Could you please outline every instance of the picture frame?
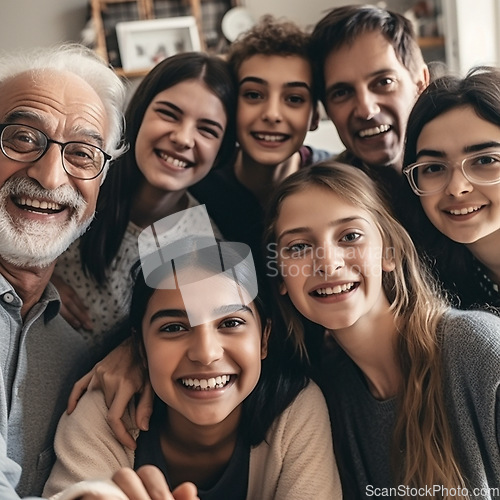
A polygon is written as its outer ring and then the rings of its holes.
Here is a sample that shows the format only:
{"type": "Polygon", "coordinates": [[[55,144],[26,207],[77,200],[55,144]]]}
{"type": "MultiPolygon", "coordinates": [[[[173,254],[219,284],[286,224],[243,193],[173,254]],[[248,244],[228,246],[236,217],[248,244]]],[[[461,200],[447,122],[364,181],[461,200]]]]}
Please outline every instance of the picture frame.
{"type": "Polygon", "coordinates": [[[120,22],[115,25],[122,68],[126,71],[140,71],[149,70],[165,58],[181,52],[201,50],[200,36],[194,15],[168,18],[120,22]]]}

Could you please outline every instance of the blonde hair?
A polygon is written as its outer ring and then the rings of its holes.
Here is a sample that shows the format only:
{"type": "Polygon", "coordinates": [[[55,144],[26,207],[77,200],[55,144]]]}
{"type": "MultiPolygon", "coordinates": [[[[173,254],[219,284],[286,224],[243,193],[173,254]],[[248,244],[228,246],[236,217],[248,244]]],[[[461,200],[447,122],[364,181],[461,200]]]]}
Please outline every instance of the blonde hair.
{"type": "MultiPolygon", "coordinates": [[[[393,437],[392,461],[399,484],[417,487],[429,485],[442,485],[449,489],[465,486],[453,449],[451,433],[445,412],[442,378],[441,357],[437,336],[439,325],[448,306],[435,283],[420,260],[412,241],[407,232],[393,216],[374,182],[363,172],[351,166],[332,161],[327,161],[291,175],[279,186],[269,206],[265,235],[266,249],[276,242],[275,228],[283,200],[289,196],[313,186],[322,187],[343,198],[350,204],[360,207],[371,215],[383,239],[385,254],[390,250],[395,267],[392,272],[384,272],[382,284],[399,328],[397,352],[404,383],[399,396],[399,409],[393,437]]],[[[285,323],[299,350],[305,353],[304,325],[288,296],[281,296],[277,291],[279,283],[275,280],[275,293],[285,323]]]]}

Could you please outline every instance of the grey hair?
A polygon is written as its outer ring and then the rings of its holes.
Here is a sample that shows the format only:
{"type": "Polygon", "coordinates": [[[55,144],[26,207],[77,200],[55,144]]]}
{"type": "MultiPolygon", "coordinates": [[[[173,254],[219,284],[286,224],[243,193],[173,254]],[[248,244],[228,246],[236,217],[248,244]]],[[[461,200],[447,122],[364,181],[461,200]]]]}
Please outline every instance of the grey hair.
{"type": "Polygon", "coordinates": [[[105,145],[105,151],[115,159],[127,149],[123,139],[124,120],[123,116],[126,94],[126,86],[112,68],[92,50],[82,45],[74,43],[69,43],[50,47],[37,48],[12,52],[1,52],[0,57],[0,84],[13,77],[25,72],[35,72],[39,70],[51,69],[70,72],[80,77],[91,86],[100,98],[105,108],[109,123],[105,145]]]}

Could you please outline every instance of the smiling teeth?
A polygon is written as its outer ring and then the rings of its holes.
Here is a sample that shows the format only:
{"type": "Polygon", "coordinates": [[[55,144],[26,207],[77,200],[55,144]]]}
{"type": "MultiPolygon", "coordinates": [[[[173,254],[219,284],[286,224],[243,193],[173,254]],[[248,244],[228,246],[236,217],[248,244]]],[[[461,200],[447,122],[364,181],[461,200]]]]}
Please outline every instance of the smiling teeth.
{"type": "Polygon", "coordinates": [[[214,377],[207,379],[202,379],[182,378],[181,381],[182,384],[187,387],[196,390],[209,390],[218,389],[222,388],[229,383],[231,376],[229,375],[223,375],[221,376],[214,377]]]}
{"type": "Polygon", "coordinates": [[[176,167],[181,168],[185,168],[188,166],[188,162],[183,161],[162,153],[159,153],[160,157],[166,162],[171,164],[176,167]]]}
{"type": "Polygon", "coordinates": [[[480,206],[475,206],[477,207],[473,207],[465,208],[465,207],[461,209],[449,210],[448,212],[453,215],[464,215],[477,211],[482,207],[480,206]]]}
{"type": "Polygon", "coordinates": [[[258,134],[254,134],[257,139],[266,141],[271,142],[279,142],[283,141],[287,138],[286,137],[282,135],[276,135],[258,134]]]}
{"type": "Polygon", "coordinates": [[[348,283],[341,285],[337,285],[333,287],[330,287],[320,288],[314,291],[319,295],[330,295],[339,294],[347,291],[352,289],[354,287],[354,283],[348,283]]]}
{"type": "Polygon", "coordinates": [[[17,204],[20,205],[36,208],[44,209],[57,210],[61,210],[63,207],[57,203],[49,201],[43,201],[45,200],[40,201],[35,199],[23,198],[19,198],[15,200],[17,204]]]}
{"type": "Polygon", "coordinates": [[[359,131],[359,136],[362,138],[377,135],[384,132],[388,131],[390,129],[390,125],[384,124],[386,125],[382,125],[368,129],[363,130],[359,131]]]}

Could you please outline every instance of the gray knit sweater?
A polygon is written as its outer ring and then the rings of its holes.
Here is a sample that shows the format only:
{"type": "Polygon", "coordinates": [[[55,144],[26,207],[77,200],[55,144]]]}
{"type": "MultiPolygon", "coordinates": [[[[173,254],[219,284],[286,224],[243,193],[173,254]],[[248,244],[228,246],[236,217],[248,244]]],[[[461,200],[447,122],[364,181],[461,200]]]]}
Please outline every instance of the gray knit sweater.
{"type": "MultiPolygon", "coordinates": [[[[457,453],[462,472],[466,480],[470,497],[476,499],[487,499],[500,498],[500,318],[486,312],[449,310],[442,322],[439,334],[443,358],[445,403],[457,453]]],[[[401,498],[406,489],[388,490],[399,486],[392,481],[389,457],[390,444],[397,410],[396,399],[378,401],[370,394],[361,371],[339,347],[324,357],[322,376],[322,385],[332,417],[332,426],[337,458],[342,465],[341,478],[344,487],[350,486],[356,492],[348,498],[401,498]]],[[[430,496],[429,491],[423,490],[412,498],[430,496]]],[[[425,485],[432,489],[433,485],[425,485]]]]}

